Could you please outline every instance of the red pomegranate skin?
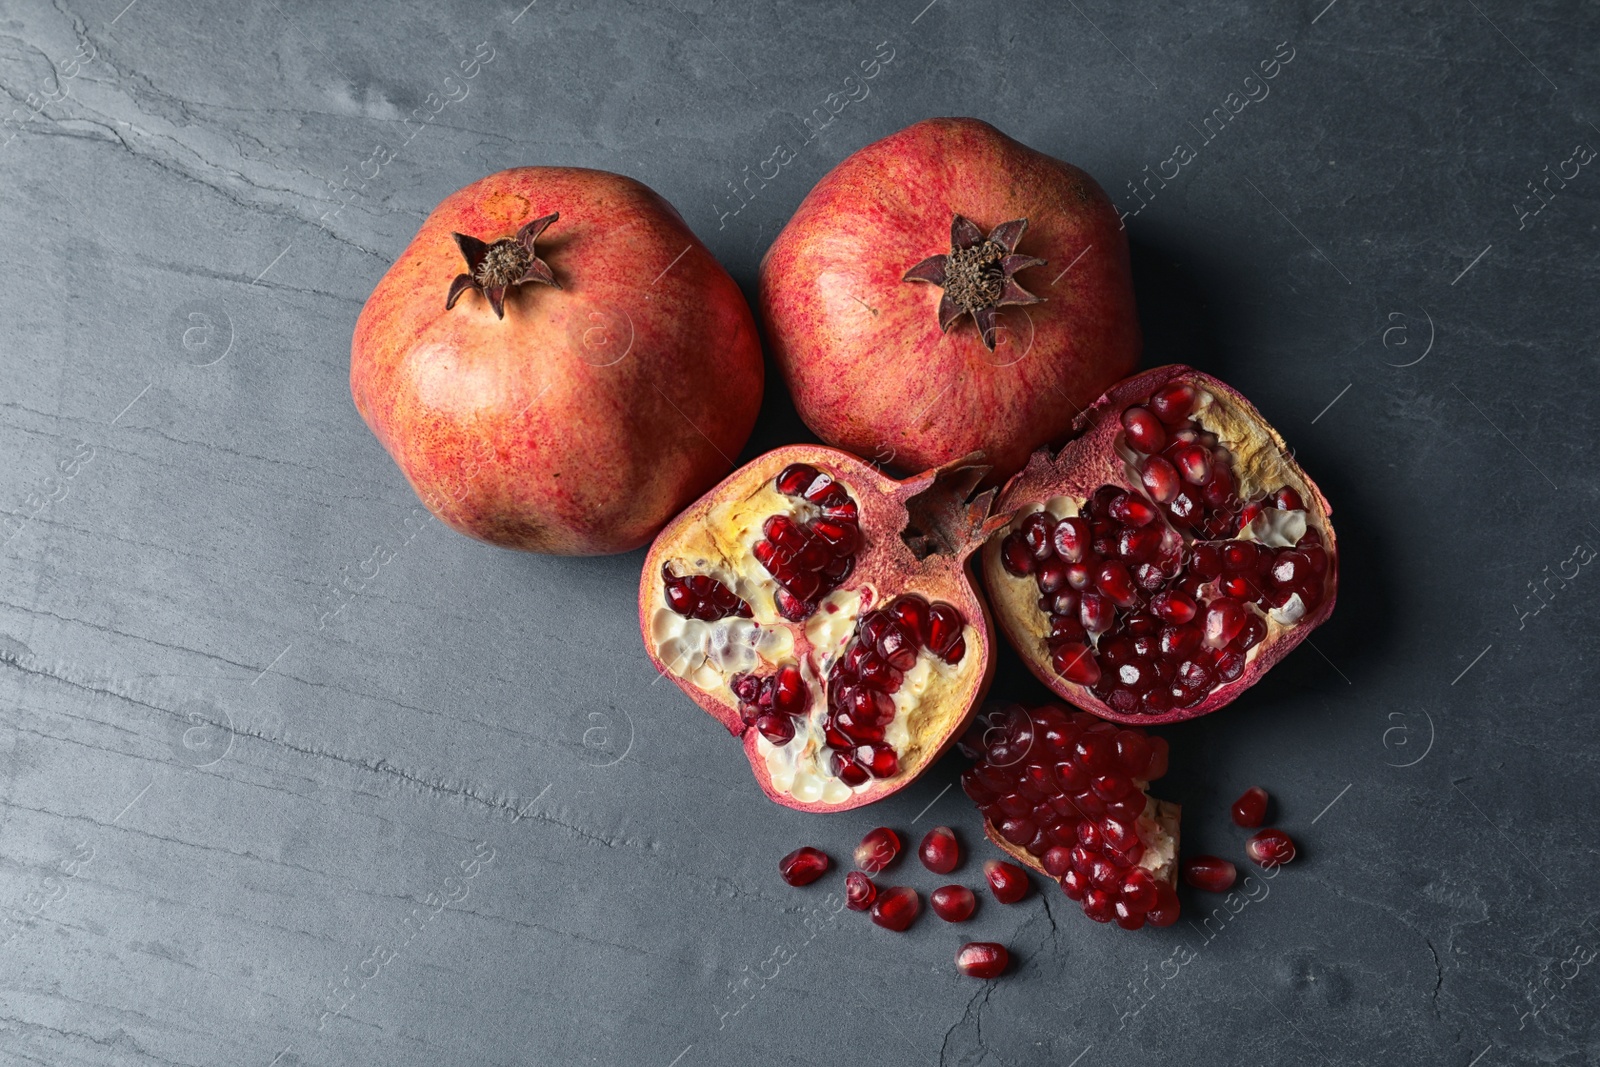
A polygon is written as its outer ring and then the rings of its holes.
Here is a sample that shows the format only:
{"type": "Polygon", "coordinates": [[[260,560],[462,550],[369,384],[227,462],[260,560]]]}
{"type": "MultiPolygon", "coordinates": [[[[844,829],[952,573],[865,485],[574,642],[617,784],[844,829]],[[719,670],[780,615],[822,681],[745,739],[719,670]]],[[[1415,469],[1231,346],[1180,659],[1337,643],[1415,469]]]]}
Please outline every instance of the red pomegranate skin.
{"type": "Polygon", "coordinates": [[[1135,367],[1141,347],[1125,232],[1109,199],[1088,173],[1027,147],[986,123],[966,117],[921,121],[846,158],[816,185],[772,244],[760,267],[760,307],[770,347],[805,423],[826,442],[905,470],[924,470],[981,449],[1000,477],[1020,469],[1032,450],[1065,434],[1077,412],[1135,367]],[[1043,258],[1046,265],[1021,269],[1015,280],[1044,302],[1004,308],[995,352],[987,351],[970,314],[941,333],[937,312],[943,293],[938,285],[902,280],[906,271],[928,257],[950,252],[952,215],[960,213],[985,232],[1018,217],[1029,221],[1016,253],[1043,258]]]}
{"type": "Polygon", "coordinates": [[[637,181],[612,173],[578,168],[530,167],[498,172],[460,190],[441,202],[377,286],[359,316],[351,347],[351,392],[358,411],[430,510],[455,530],[496,545],[544,553],[586,555],[623,552],[644,545],[665,522],[727,473],[752,430],[763,392],[763,365],[752,313],[736,284],[665,199],[637,181]],[[496,317],[483,293],[469,289],[450,311],[444,306],[453,279],[467,269],[453,232],[495,242],[536,218],[558,212],[560,217],[539,237],[536,249],[562,287],[525,283],[507,291],[504,320],[496,317]]]}

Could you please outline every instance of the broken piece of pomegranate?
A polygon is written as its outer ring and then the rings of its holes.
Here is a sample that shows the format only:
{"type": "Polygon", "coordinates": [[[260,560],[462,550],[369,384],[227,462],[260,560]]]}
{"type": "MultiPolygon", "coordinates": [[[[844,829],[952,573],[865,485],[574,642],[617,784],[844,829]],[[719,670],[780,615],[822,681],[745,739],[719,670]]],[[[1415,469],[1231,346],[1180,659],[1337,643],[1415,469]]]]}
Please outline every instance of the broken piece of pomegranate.
{"type": "Polygon", "coordinates": [[[1003,491],[997,508],[1013,522],[984,549],[984,576],[998,623],[1031,670],[1058,695],[1102,717],[1124,723],[1155,724],[1184,720],[1218,709],[1242,693],[1328,617],[1336,599],[1337,563],[1330,505],[1290,455],[1280,436],[1243,397],[1219,380],[1184,366],[1168,366],[1135,376],[1110,389],[1074,424],[1078,436],[1056,453],[1041,449],[1003,491]]]}
{"type": "Polygon", "coordinates": [[[948,747],[970,719],[993,674],[992,635],[986,609],[971,579],[967,560],[1005,520],[990,517],[995,492],[976,493],[987,470],[976,457],[899,482],[851,455],[822,446],[789,446],[759,457],[709,492],[665,528],[649,551],[638,604],[645,644],[655,666],[742,740],[759,785],[776,802],[802,810],[839,811],[870,803],[907,786],[948,747]]]}
{"type": "Polygon", "coordinates": [[[1049,705],[1033,710],[1009,704],[978,717],[961,742],[962,751],[977,761],[961,775],[962,786],[984,816],[986,834],[1001,848],[1027,866],[1050,876],[1092,919],[1134,929],[1146,924],[1168,926],[1179,917],[1176,891],[1179,807],[1147,796],[1147,784],[1167,770],[1167,742],[1089,715],[1049,705]]]}

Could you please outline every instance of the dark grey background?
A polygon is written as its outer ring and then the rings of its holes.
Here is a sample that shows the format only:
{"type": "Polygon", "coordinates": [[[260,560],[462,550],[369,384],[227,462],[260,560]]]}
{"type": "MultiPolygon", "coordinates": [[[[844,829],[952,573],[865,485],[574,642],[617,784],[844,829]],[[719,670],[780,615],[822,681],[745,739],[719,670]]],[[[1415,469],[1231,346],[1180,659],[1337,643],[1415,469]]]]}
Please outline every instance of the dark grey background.
{"type": "MultiPolygon", "coordinates": [[[[3,370],[0,414],[0,1062],[51,1065],[825,1064],[1588,1063],[1600,1058],[1595,771],[1596,522],[1597,164],[1535,200],[1534,184],[1600,140],[1600,7],[1461,0],[1197,4],[616,2],[205,5],[177,0],[27,0],[0,10],[0,83],[14,110],[0,125],[3,370]],[[1225,807],[1248,784],[1265,784],[1305,855],[1237,915],[1155,931],[1096,927],[1053,888],[955,929],[929,917],[901,937],[824,903],[839,879],[792,891],[776,878],[777,856],[807,842],[841,856],[869,826],[977,828],[951,758],[890,802],[842,817],[807,817],[762,799],[734,742],[651,669],[639,645],[634,602],[640,555],[578,561],[517,555],[471,542],[428,519],[347,398],[348,337],[364,297],[437,200],[484,173],[519,163],[592,165],[640,177],[673,201],[753,297],[757,257],[812,182],[851,151],[926,115],[972,114],[1092,172],[1129,216],[1149,364],[1183,358],[1236,384],[1277,424],[1335,503],[1343,553],[1341,603],[1330,624],[1227,711],[1170,731],[1174,770],[1158,791],[1184,804],[1187,847],[1244,859],[1225,807]],[[1285,41],[1294,58],[1209,144],[1196,130],[1285,41]],[[974,936],[1007,941],[1019,965],[993,985],[954,974],[955,946],[974,936]],[[795,130],[886,42],[894,57],[810,144],[795,130]],[[797,158],[736,215],[729,188],[782,144],[797,158]],[[1183,142],[1198,154],[1143,210],[1130,187],[1183,142]]],[[[750,454],[805,436],[776,377],[750,454]]],[[[1009,659],[995,692],[1035,699],[1042,691],[1009,659]]],[[[927,891],[941,881],[911,865],[898,878],[927,891]]]]}

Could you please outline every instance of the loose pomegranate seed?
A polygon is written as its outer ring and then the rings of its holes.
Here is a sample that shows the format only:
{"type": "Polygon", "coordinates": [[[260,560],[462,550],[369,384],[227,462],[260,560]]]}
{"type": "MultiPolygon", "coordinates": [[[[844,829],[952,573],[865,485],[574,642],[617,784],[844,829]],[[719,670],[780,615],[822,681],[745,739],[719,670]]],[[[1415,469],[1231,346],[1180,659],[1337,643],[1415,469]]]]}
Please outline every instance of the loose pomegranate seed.
{"type": "Polygon", "coordinates": [[[1281,829],[1269,828],[1259,831],[1246,842],[1246,851],[1250,858],[1260,866],[1271,868],[1290,862],[1296,858],[1297,852],[1294,841],[1281,829]]]}
{"type": "Polygon", "coordinates": [[[936,873],[950,873],[959,865],[961,858],[959,842],[950,827],[940,826],[929,831],[924,837],[919,847],[919,857],[926,868],[936,873]]]}
{"type": "Polygon", "coordinates": [[[854,857],[857,867],[870,874],[878,873],[892,863],[898,856],[902,846],[900,836],[893,830],[886,827],[879,827],[868,832],[855,850],[854,857]]]}
{"type": "Polygon", "coordinates": [[[846,875],[846,907],[856,911],[866,911],[872,906],[878,894],[877,886],[861,871],[852,871],[846,875]]]}
{"type": "Polygon", "coordinates": [[[970,918],[976,908],[976,897],[969,888],[959,885],[947,885],[934,890],[930,895],[930,902],[933,912],[946,922],[962,922],[970,918]]]}
{"type": "Polygon", "coordinates": [[[1238,873],[1234,864],[1218,857],[1209,855],[1198,855],[1184,860],[1182,866],[1182,875],[1186,883],[1195,888],[1211,892],[1224,892],[1233,887],[1238,873]]]}
{"type": "Polygon", "coordinates": [[[902,886],[890,888],[879,893],[870,910],[872,920],[876,925],[901,933],[912,925],[920,911],[920,898],[914,889],[902,886]]]}
{"type": "Polygon", "coordinates": [[[1004,904],[1016,903],[1026,896],[1031,883],[1026,873],[1021,867],[1008,862],[989,860],[984,863],[985,876],[997,901],[1004,904]]]}
{"type": "Polygon", "coordinates": [[[831,866],[831,860],[826,854],[815,848],[807,846],[799,848],[783,857],[780,862],[780,874],[789,885],[798,887],[812,883],[822,876],[831,866]]]}
{"type": "Polygon", "coordinates": [[[1009,964],[1009,951],[1002,945],[991,942],[971,942],[962,946],[956,957],[956,965],[964,975],[982,979],[991,979],[999,977],[1006,969],[1009,964]]]}
{"type": "Polygon", "coordinates": [[[1246,790],[1232,805],[1232,818],[1236,825],[1246,828],[1259,827],[1264,820],[1269,797],[1267,792],[1259,786],[1253,786],[1246,790]]]}

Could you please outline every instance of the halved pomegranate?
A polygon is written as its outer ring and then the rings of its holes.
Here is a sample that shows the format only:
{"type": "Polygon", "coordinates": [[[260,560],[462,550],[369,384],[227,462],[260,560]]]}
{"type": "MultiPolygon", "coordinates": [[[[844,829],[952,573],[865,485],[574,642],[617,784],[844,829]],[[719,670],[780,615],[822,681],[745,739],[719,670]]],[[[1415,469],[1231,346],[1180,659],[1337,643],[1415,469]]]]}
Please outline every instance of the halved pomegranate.
{"type": "Polygon", "coordinates": [[[984,574],[998,622],[1031,670],[1057,694],[1096,714],[1120,723],[1166,723],[1201,716],[1234,700],[1328,617],[1336,600],[1337,562],[1330,504],[1289,454],[1281,437],[1244,398],[1223,383],[1190,367],[1175,365],[1144,372],[1117,385],[1078,418],[1077,437],[1055,454],[1043,449],[1004,487],[997,510],[1013,519],[984,549],[984,574]]]}
{"type": "Polygon", "coordinates": [[[988,468],[966,460],[901,482],[846,453],[819,446],[789,446],[766,454],[729,477],[662,530],[646,559],[638,604],[645,645],[656,666],[743,742],[758,783],[772,800],[800,810],[840,811],[882,799],[909,784],[945,750],[969,720],[993,676],[992,635],[986,606],[975,590],[967,560],[1002,521],[989,517],[995,491],[974,495],[988,468]]]}
{"type": "Polygon", "coordinates": [[[1120,728],[1093,716],[1048,705],[1030,711],[1014,704],[988,711],[971,725],[961,743],[963,752],[978,761],[961,775],[962,786],[985,817],[985,832],[994,843],[1027,866],[1054,878],[1091,919],[1134,929],[1146,924],[1164,926],[1176,921],[1179,907],[1174,887],[1177,869],[1179,807],[1147,796],[1147,784],[1167,770],[1167,742],[1136,729],[1120,728]]]}

